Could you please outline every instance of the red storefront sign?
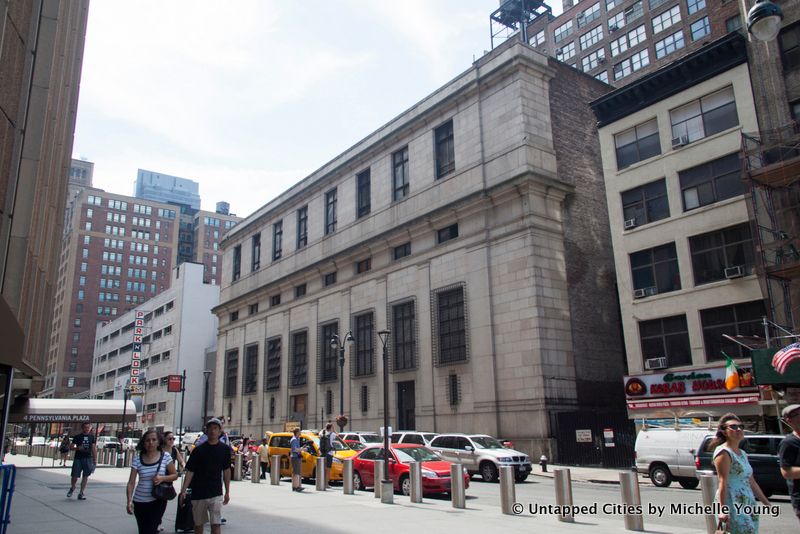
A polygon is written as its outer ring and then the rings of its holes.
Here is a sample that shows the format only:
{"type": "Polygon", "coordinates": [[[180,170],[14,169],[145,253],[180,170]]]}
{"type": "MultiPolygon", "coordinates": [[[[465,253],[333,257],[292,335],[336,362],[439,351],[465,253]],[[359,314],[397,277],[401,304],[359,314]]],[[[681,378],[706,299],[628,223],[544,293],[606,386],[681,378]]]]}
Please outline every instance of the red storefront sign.
{"type": "Polygon", "coordinates": [[[740,367],[739,376],[740,387],[734,390],[727,390],[725,386],[725,378],[726,370],[724,366],[716,367],[659,373],[624,376],[624,383],[625,393],[628,401],[635,400],[671,397],[677,397],[732,394],[758,391],[754,381],[751,367],[740,367]]]}

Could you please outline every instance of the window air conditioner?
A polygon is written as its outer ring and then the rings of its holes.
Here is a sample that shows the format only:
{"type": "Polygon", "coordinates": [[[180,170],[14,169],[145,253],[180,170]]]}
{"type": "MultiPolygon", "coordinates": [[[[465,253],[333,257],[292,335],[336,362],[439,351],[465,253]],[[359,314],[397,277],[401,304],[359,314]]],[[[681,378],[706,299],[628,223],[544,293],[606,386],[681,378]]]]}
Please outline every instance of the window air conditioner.
{"type": "Polygon", "coordinates": [[[631,229],[636,227],[637,226],[635,217],[634,219],[629,219],[624,221],[624,229],[631,229]]]}
{"type": "Polygon", "coordinates": [[[743,277],[745,275],[745,271],[744,266],[738,265],[740,266],[734,266],[725,268],[724,273],[726,278],[731,279],[743,277]]]}
{"type": "Polygon", "coordinates": [[[635,289],[633,293],[633,295],[635,299],[644,298],[646,295],[645,289],[635,289]]]}
{"type": "Polygon", "coordinates": [[[604,57],[599,57],[598,60],[598,64],[604,64],[606,62],[606,58],[604,57]]]}
{"type": "Polygon", "coordinates": [[[561,48],[557,48],[559,49],[556,49],[556,56],[561,56],[563,53],[561,48]]]}
{"type": "Polygon", "coordinates": [[[612,33],[618,30],[619,29],[617,25],[616,24],[613,24],[609,25],[609,31],[612,33]]]}
{"type": "Polygon", "coordinates": [[[672,139],[672,147],[675,148],[681,147],[686,145],[689,144],[689,139],[688,135],[682,135],[680,136],[672,139]]]}
{"type": "Polygon", "coordinates": [[[645,292],[647,296],[651,296],[659,294],[658,293],[658,288],[654,286],[646,288],[645,287],[645,292]]]}
{"type": "Polygon", "coordinates": [[[664,369],[668,367],[667,357],[656,357],[654,358],[649,358],[645,359],[644,364],[646,370],[651,370],[664,369]]]}

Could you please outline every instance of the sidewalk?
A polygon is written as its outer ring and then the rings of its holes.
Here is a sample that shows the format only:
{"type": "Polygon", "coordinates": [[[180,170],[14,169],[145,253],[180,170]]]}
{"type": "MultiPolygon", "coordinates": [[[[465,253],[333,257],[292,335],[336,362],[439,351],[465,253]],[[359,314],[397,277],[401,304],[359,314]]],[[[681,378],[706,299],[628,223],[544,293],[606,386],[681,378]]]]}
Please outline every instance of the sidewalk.
{"type": "MultiPolygon", "coordinates": [[[[395,494],[394,505],[384,505],[369,492],[357,491],[355,495],[344,495],[340,488],[317,493],[312,486],[306,485],[306,491],[301,494],[292,493],[287,479],[278,486],[271,486],[267,480],[257,484],[247,481],[231,482],[232,503],[223,510],[228,522],[222,529],[226,534],[251,533],[277,528],[297,532],[366,533],[406,531],[410,528],[421,527],[433,533],[456,529],[460,532],[529,532],[534,529],[542,529],[549,533],[576,533],[599,534],[624,532],[622,517],[598,516],[581,517],[575,524],[560,523],[555,516],[537,515],[508,516],[501,513],[499,496],[475,498],[467,489],[467,509],[453,509],[449,500],[426,498],[422,504],[412,504],[407,497],[395,494]]],[[[136,534],[135,520],[124,512],[126,482],[130,470],[100,466],[89,482],[86,501],[65,498],[69,485],[69,470],[65,468],[41,468],[41,458],[18,457],[5,458],[18,466],[16,492],[13,498],[10,534],[52,534],[77,531],[93,533],[136,534]]],[[[173,531],[176,502],[169,502],[163,525],[167,534],[173,531]]],[[[698,529],[655,527],[651,532],[668,532],[676,534],[701,533],[698,529]]],[[[593,477],[592,471],[575,470],[574,477],[593,477]]],[[[608,472],[603,478],[610,480],[608,472]]]]}
{"type": "MultiPolygon", "coordinates": [[[[534,464],[531,476],[554,479],[554,473],[555,469],[569,469],[572,481],[608,484],[620,484],[619,473],[624,472],[630,472],[630,470],[619,468],[600,468],[562,465],[547,465],[547,472],[542,472],[540,465],[534,464]]],[[[649,478],[639,475],[639,484],[651,484],[649,478]]]]}

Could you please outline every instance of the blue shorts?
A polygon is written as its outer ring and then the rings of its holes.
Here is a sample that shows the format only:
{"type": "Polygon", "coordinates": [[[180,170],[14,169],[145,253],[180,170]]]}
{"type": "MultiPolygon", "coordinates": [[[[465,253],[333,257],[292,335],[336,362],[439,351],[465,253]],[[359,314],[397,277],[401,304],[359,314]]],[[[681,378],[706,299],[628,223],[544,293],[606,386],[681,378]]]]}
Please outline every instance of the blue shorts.
{"type": "Polygon", "coordinates": [[[81,474],[85,477],[89,476],[93,473],[94,469],[94,463],[91,457],[84,458],[76,458],[73,462],[72,466],[71,473],[72,478],[79,478],[81,474]]]}

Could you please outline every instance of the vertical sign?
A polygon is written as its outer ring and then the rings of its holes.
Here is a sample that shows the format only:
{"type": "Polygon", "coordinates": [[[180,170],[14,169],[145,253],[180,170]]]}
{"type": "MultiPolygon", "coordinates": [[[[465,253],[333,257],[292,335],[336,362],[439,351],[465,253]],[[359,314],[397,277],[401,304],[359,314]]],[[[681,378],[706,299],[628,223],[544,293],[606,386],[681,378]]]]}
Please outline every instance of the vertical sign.
{"type": "Polygon", "coordinates": [[[133,338],[130,377],[130,391],[132,395],[143,394],[144,390],[144,384],[140,381],[141,375],[141,361],[142,343],[144,324],[144,311],[139,310],[135,310],[134,321],[133,338]]]}

